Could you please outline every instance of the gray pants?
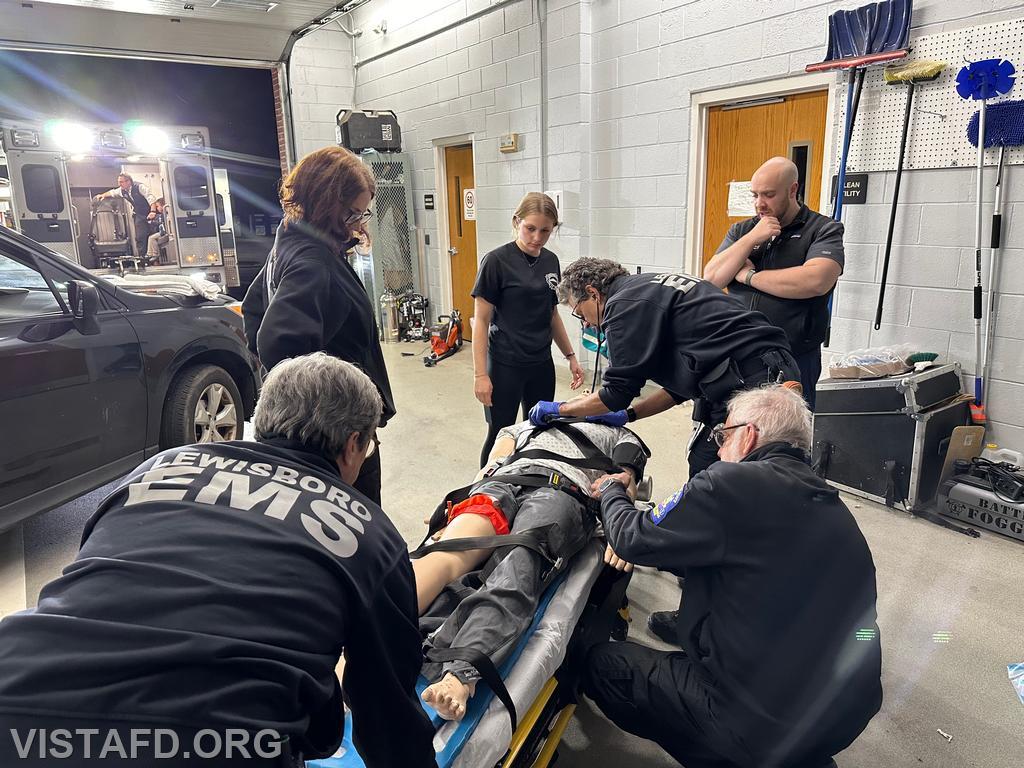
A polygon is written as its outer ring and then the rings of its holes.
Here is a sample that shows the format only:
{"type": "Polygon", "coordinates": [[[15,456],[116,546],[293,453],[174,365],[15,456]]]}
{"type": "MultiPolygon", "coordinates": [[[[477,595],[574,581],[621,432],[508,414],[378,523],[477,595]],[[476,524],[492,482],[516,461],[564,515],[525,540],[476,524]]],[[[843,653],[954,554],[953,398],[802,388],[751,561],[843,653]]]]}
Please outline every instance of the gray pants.
{"type": "MultiPolygon", "coordinates": [[[[570,558],[582,549],[593,533],[595,521],[582,503],[565,492],[550,488],[524,488],[491,480],[481,484],[472,490],[492,497],[508,518],[512,534],[554,524],[547,534],[548,549],[560,562],[555,569],[538,552],[522,547],[494,553],[481,571],[466,576],[448,586],[421,619],[421,627],[431,628],[440,624],[427,638],[425,646],[436,648],[469,647],[486,654],[496,666],[506,658],[534,619],[537,605],[546,587],[556,575],[565,569],[570,558]]],[[[450,671],[465,683],[479,679],[479,673],[465,661],[424,664],[423,673],[428,680],[435,681],[450,671]]]]}

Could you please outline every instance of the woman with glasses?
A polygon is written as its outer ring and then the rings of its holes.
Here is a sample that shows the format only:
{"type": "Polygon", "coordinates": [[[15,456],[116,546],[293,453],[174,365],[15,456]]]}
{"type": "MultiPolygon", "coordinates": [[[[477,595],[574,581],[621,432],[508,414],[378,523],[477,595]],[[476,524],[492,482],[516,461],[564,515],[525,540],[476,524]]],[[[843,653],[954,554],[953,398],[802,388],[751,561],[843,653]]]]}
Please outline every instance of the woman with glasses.
{"type": "Polygon", "coordinates": [[[584,375],[557,309],[556,289],[561,273],[557,257],[544,247],[552,233],[559,225],[557,209],[551,197],[534,191],[523,198],[512,217],[515,240],[491,251],[482,260],[472,292],[474,299],[474,394],[484,407],[488,430],[481,452],[480,465],[484,467],[499,430],[517,421],[517,411],[521,406],[524,418],[536,402],[553,398],[555,390],[555,371],[550,349],[553,340],[568,362],[572,378],[570,386],[573,390],[581,386],[584,375]]]}
{"type": "MultiPolygon", "coordinates": [[[[334,146],[317,150],[304,157],[281,183],[280,199],[284,215],[266,264],[249,288],[242,306],[248,344],[268,370],[284,359],[321,351],[359,366],[376,384],[384,404],[379,426],[383,427],[396,411],[380,344],[373,303],[345,255],[358,241],[366,221],[372,216],[370,205],[375,193],[375,182],[368,168],[350,151],[334,146]]],[[[353,487],[380,504],[380,455],[377,449],[366,460],[353,487]]]]}

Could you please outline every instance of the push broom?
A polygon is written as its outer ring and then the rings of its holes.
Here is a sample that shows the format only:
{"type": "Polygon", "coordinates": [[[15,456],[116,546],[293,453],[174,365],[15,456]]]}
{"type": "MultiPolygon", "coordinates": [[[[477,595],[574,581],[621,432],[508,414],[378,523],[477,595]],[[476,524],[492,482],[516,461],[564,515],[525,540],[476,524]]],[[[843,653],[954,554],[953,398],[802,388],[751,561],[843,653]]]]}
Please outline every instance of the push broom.
{"type": "MultiPolygon", "coordinates": [[[[988,111],[984,143],[985,148],[999,147],[990,243],[991,251],[989,274],[988,309],[984,363],[982,370],[982,397],[980,416],[986,418],[983,404],[987,402],[996,320],[996,283],[1000,269],[1000,252],[1002,237],[1003,203],[1003,182],[1006,148],[1024,145],[1024,101],[1009,101],[993,105],[988,111]]],[[[980,113],[975,113],[968,125],[968,139],[975,147],[980,145],[980,113]]]]}
{"type": "Polygon", "coordinates": [[[961,69],[957,77],[957,91],[961,98],[980,101],[980,109],[977,115],[977,175],[975,251],[976,280],[974,290],[975,360],[974,392],[975,402],[971,407],[972,422],[985,425],[986,419],[983,396],[983,364],[981,329],[983,295],[982,280],[982,233],[984,162],[986,143],[986,100],[1008,92],[1013,86],[1015,68],[1010,62],[995,58],[971,63],[961,69]]]}
{"type": "Polygon", "coordinates": [[[880,326],[894,231],[906,146],[914,96],[915,86],[921,83],[934,81],[946,67],[946,62],[922,60],[887,66],[882,72],[886,84],[907,84],[907,93],[903,126],[888,228],[881,279],[875,317],[874,329],[878,330],[880,326]]]}

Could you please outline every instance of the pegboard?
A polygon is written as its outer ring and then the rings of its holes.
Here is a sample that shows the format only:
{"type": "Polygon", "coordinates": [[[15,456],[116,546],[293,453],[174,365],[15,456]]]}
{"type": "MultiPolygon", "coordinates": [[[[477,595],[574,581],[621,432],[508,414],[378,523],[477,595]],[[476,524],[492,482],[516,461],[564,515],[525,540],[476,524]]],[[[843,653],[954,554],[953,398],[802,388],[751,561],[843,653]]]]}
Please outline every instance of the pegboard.
{"type": "MultiPolygon", "coordinates": [[[[1024,18],[911,39],[911,52],[906,60],[943,60],[948,66],[936,80],[916,85],[904,164],[904,169],[924,169],[977,166],[977,149],[967,139],[967,125],[972,115],[980,109],[980,102],[961,99],[955,89],[957,72],[969,62],[994,58],[1008,59],[1016,69],[1016,81],[1009,94],[987,101],[988,107],[1009,100],[1024,100],[1024,18]]],[[[899,147],[908,89],[906,85],[884,83],[881,66],[867,69],[849,153],[847,172],[895,171],[899,160],[899,147]]],[[[841,143],[846,121],[846,88],[838,88],[836,94],[837,134],[841,143]]],[[[1024,164],[1024,147],[1006,149],[1005,163],[1017,165],[1024,164]]],[[[996,165],[999,148],[986,150],[986,165],[996,165]]],[[[837,150],[834,170],[838,168],[839,154],[837,150]]],[[[845,76],[845,85],[849,87],[849,76],[845,76]]]]}

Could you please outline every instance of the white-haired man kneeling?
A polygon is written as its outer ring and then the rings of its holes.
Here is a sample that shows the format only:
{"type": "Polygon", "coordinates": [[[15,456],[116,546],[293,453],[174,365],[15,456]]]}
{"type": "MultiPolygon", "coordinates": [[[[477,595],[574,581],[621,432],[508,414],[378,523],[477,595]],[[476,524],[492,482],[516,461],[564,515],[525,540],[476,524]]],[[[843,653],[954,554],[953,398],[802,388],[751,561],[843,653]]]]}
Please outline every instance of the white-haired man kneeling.
{"type": "Polygon", "coordinates": [[[598,644],[588,654],[584,690],[611,720],[624,729],[656,742],[687,768],[725,768],[729,766],[812,768],[834,765],[831,757],[852,743],[880,708],[882,698],[874,564],[864,537],[838,493],[812,472],[806,456],[811,440],[811,416],[800,394],[779,385],[736,394],[729,403],[727,420],[711,431],[722,460],[694,476],[680,491],[649,512],[637,511],[618,475],[597,480],[607,543],[623,558],[638,565],[654,566],[687,579],[676,630],[683,652],[667,653],[630,642],[598,644]]]}
{"type": "Polygon", "coordinates": [[[413,576],[405,542],[379,507],[352,487],[380,422],[382,400],[374,383],[354,366],[321,352],[276,364],[266,381],[253,418],[257,440],[194,445],[164,451],[140,466],[101,505],[85,527],[80,553],[60,577],[43,588],[36,609],[0,621],[0,766],[53,765],[95,767],[126,764],[129,751],[132,768],[161,768],[198,762],[222,767],[274,768],[333,753],[341,742],[344,710],[335,667],[343,650],[348,661],[344,679],[346,698],[354,711],[353,738],[367,766],[435,766],[432,728],[413,690],[422,660],[413,576]],[[66,734],[58,745],[45,740],[53,733],[66,734]]]}

